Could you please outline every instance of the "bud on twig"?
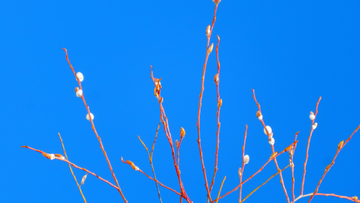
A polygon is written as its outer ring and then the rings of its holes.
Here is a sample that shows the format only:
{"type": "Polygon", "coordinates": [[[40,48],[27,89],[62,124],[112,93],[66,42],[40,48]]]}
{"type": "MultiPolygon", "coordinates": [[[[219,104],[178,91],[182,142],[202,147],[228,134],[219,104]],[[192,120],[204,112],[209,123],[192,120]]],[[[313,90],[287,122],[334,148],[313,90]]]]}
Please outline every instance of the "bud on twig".
{"type": "Polygon", "coordinates": [[[270,126],[266,126],[266,130],[264,127],[264,132],[267,136],[268,135],[272,134],[272,128],[270,126]],[[268,133],[270,134],[267,134],[268,133]]]}
{"type": "Polygon", "coordinates": [[[214,80],[215,84],[218,84],[219,82],[219,74],[218,73],[214,76],[214,80]]]}
{"type": "Polygon", "coordinates": [[[78,79],[81,83],[84,79],[84,77],[82,73],[80,72],[76,73],[77,80],[78,79]]]}
{"type": "Polygon", "coordinates": [[[186,134],[184,129],[185,128],[181,127],[180,134],[181,138],[184,138],[185,134],[186,134]]]}
{"type": "Polygon", "coordinates": [[[316,121],[312,126],[312,128],[313,130],[317,128],[318,124],[316,121]]]}
{"type": "Polygon", "coordinates": [[[272,159],[273,158],[277,155],[278,152],[274,152],[271,156],[270,158],[272,159]]]}
{"type": "Polygon", "coordinates": [[[337,148],[338,150],[342,148],[343,146],[344,141],[342,141],[338,144],[337,148]]]}
{"type": "Polygon", "coordinates": [[[83,93],[82,89],[80,89],[77,87],[76,86],[75,91],[77,97],[81,97],[83,93]]]}
{"type": "MultiPolygon", "coordinates": [[[[258,112],[257,110],[256,115],[259,120],[262,120],[263,118],[263,116],[259,110],[258,112]]],[[[265,134],[266,134],[266,133],[265,132],[265,134]]]]}
{"type": "Polygon", "coordinates": [[[212,1],[216,4],[218,4],[222,1],[220,0],[214,0],[212,1]]]}
{"type": "Polygon", "coordinates": [[[243,159],[244,164],[248,164],[250,159],[249,155],[245,155],[243,159]]]}
{"type": "Polygon", "coordinates": [[[206,29],[206,36],[209,37],[210,35],[210,25],[208,25],[206,29]]]}
{"type": "Polygon", "coordinates": [[[222,99],[220,99],[218,103],[218,107],[219,109],[222,105],[222,99]]]}
{"type": "Polygon", "coordinates": [[[238,172],[239,178],[242,174],[242,172],[240,171],[242,171],[241,167],[239,167],[238,172]]]}
{"type": "Polygon", "coordinates": [[[314,120],[315,118],[315,116],[313,112],[311,110],[310,113],[310,117],[309,115],[310,120],[314,120]]]}
{"type": "Polygon", "coordinates": [[[82,178],[80,185],[83,185],[87,177],[87,173],[88,174],[87,172],[82,178]]]}
{"type": "Polygon", "coordinates": [[[207,53],[210,54],[212,52],[213,48],[213,43],[209,46],[211,47],[208,47],[207,53]]]}
{"type": "Polygon", "coordinates": [[[269,140],[269,144],[272,145],[274,145],[275,141],[275,140],[272,136],[269,140]]]}
{"type": "Polygon", "coordinates": [[[94,116],[91,112],[89,117],[89,114],[86,115],[86,119],[90,121],[90,116],[92,121],[93,119],[94,121],[94,116]]]}

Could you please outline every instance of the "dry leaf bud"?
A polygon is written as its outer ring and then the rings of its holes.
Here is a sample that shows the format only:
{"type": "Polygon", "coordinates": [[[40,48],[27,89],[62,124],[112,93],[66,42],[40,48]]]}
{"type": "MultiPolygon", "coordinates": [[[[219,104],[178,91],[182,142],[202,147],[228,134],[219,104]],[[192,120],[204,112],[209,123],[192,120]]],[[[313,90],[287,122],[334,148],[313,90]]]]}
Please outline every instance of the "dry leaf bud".
{"type": "MultiPolygon", "coordinates": [[[[263,116],[259,110],[258,112],[257,110],[256,115],[259,120],[262,120],[263,118],[263,116]]],[[[265,132],[265,134],[266,134],[266,133],[265,132]]]]}
{"type": "Polygon", "coordinates": [[[290,150],[291,152],[293,147],[291,144],[290,146],[289,146],[286,148],[285,148],[284,152],[286,152],[290,150]]]}
{"type": "Polygon", "coordinates": [[[209,46],[207,51],[209,55],[212,51],[213,49],[213,42],[210,46],[210,48],[209,46]]]}
{"type": "Polygon", "coordinates": [[[271,156],[270,158],[272,159],[273,158],[277,155],[277,152],[274,152],[271,156]]]}
{"type": "Polygon", "coordinates": [[[276,144],[275,143],[275,140],[272,136],[270,140],[269,139],[269,144],[272,145],[276,144]]]}
{"type": "Polygon", "coordinates": [[[54,154],[56,158],[63,160],[66,158],[62,155],[60,154],[59,154],[54,154]]]}
{"type": "Polygon", "coordinates": [[[132,161],[128,160],[126,160],[127,163],[131,165],[132,169],[136,170],[134,171],[139,171],[139,169],[132,161]]]}
{"type": "Polygon", "coordinates": [[[219,109],[222,105],[222,99],[220,99],[218,103],[218,107],[219,109]]]}
{"type": "Polygon", "coordinates": [[[310,117],[309,115],[310,120],[314,120],[315,118],[315,116],[313,112],[311,110],[310,113],[310,117]]]}
{"type": "Polygon", "coordinates": [[[179,145],[179,141],[177,140],[175,140],[175,145],[178,149],[179,145]]]}
{"type": "Polygon", "coordinates": [[[357,201],[359,199],[357,198],[359,197],[355,196],[351,198],[353,198],[353,200],[357,201]]]}
{"type": "Polygon", "coordinates": [[[75,89],[75,92],[77,97],[81,97],[83,94],[83,92],[81,88],[80,90],[77,86],[75,89]]]}
{"type": "Polygon", "coordinates": [[[209,24],[206,29],[206,34],[208,38],[210,35],[210,28],[211,28],[209,24]]]}
{"type": "Polygon", "coordinates": [[[313,130],[317,128],[318,124],[316,121],[312,126],[312,128],[313,130]]]}
{"type": "Polygon", "coordinates": [[[338,150],[342,148],[343,146],[344,141],[342,141],[338,144],[337,148],[338,150]]]}
{"type": "Polygon", "coordinates": [[[185,128],[181,127],[180,134],[181,138],[184,138],[185,134],[186,134],[184,129],[185,128]]]}
{"type": "Polygon", "coordinates": [[[249,155],[245,155],[243,159],[243,162],[246,164],[248,164],[250,159],[249,155]]]}
{"type": "Polygon", "coordinates": [[[44,152],[43,151],[42,155],[47,158],[51,160],[55,159],[55,155],[53,154],[48,154],[44,152]]]}
{"type": "Polygon", "coordinates": [[[90,121],[90,116],[92,121],[94,118],[94,116],[91,112],[89,117],[89,114],[86,115],[86,119],[90,121]]]}
{"type": "Polygon", "coordinates": [[[214,79],[215,84],[218,84],[219,82],[219,74],[217,74],[219,73],[215,74],[214,79]]]}
{"type": "Polygon", "coordinates": [[[272,128],[270,126],[266,126],[266,130],[264,127],[264,132],[266,135],[270,135],[272,132],[272,128]]]}
{"type": "Polygon", "coordinates": [[[84,79],[84,77],[82,73],[80,72],[76,73],[77,80],[78,79],[81,83],[84,79]]]}
{"type": "Polygon", "coordinates": [[[88,174],[87,172],[82,178],[80,185],[83,185],[87,177],[87,173],[88,174]]]}

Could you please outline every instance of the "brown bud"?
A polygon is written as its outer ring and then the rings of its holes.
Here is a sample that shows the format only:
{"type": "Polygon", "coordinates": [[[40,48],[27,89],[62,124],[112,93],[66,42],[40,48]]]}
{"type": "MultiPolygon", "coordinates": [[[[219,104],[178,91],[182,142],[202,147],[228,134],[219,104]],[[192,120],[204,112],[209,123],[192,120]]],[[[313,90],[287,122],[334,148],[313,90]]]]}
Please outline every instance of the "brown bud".
{"type": "Polygon", "coordinates": [[[213,42],[208,48],[207,53],[210,54],[212,52],[213,48],[213,42]]]}
{"type": "Polygon", "coordinates": [[[273,158],[277,155],[278,152],[274,152],[271,156],[270,158],[272,159],[273,158]]]}
{"type": "Polygon", "coordinates": [[[181,138],[184,138],[185,134],[186,134],[184,129],[185,128],[181,127],[180,134],[181,138]]]}
{"type": "Polygon", "coordinates": [[[263,118],[263,117],[260,111],[258,111],[257,110],[256,115],[259,120],[262,120],[263,118]]]}
{"type": "Polygon", "coordinates": [[[218,73],[214,76],[214,80],[215,84],[218,84],[219,82],[219,74],[218,73]]]}
{"type": "Polygon", "coordinates": [[[342,148],[343,146],[344,141],[342,141],[338,144],[337,148],[338,150],[342,148]]]}
{"type": "Polygon", "coordinates": [[[219,109],[222,105],[222,99],[220,99],[218,103],[218,107],[219,109]]]}

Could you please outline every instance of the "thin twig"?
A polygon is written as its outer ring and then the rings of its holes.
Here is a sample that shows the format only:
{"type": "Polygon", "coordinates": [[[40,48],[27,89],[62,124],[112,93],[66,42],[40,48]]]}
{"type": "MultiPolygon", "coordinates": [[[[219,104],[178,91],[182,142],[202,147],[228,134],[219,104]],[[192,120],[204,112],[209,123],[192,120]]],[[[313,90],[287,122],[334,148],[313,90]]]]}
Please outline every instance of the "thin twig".
{"type": "MultiPolygon", "coordinates": [[[[360,201],[357,196],[349,197],[347,196],[337,195],[333,193],[329,194],[330,193],[317,193],[314,195],[325,196],[329,196],[336,197],[344,199],[347,199],[354,202],[360,203],[360,201]]],[[[295,202],[302,198],[310,196],[311,196],[315,193],[308,193],[310,194],[302,195],[301,195],[295,199],[295,202]]],[[[294,203],[293,201],[292,203],[294,203]]]]}
{"type": "MultiPolygon", "coordinates": [[[[292,176],[292,197],[294,203],[295,200],[295,182],[294,167],[293,158],[296,147],[296,146],[295,144],[293,148],[289,150],[290,158],[290,164],[292,176]]],[[[297,136],[299,132],[298,131],[295,135],[295,143],[297,140],[297,136]]]]}
{"type": "MultiPolygon", "coordinates": [[[[118,190],[122,197],[125,203],[127,203],[128,202],[125,197],[120,187],[117,179],[113,170],[109,159],[103,145],[100,137],[97,132],[92,118],[90,112],[90,110],[85,100],[84,95],[83,93],[81,96],[81,97],[88,113],[92,127],[93,130],[100,144],[100,147],[103,152],[104,155],[108,164],[110,170],[112,174],[114,180],[117,186],[118,190]]],[[[67,52],[67,49],[63,48],[63,49],[65,52],[68,63],[75,76],[76,80],[78,81],[79,87],[82,90],[81,82],[77,77],[74,69],[69,60],[67,52]]]]}
{"type": "MultiPolygon", "coordinates": [[[[281,170],[279,166],[276,158],[275,157],[274,162],[275,164],[277,169],[280,173],[279,172],[280,182],[281,184],[286,197],[287,202],[290,203],[290,199],[289,199],[285,185],[282,174],[281,170]]],[[[262,115],[261,109],[260,108],[260,104],[257,102],[255,94],[255,90],[253,89],[252,88],[253,93],[253,97],[258,107],[260,114],[262,115]]],[[[271,135],[268,131],[266,127],[265,123],[263,119],[260,119],[261,122],[265,130],[268,137],[269,139],[271,135]]],[[[275,150],[274,145],[271,145],[272,153],[275,153],[275,150]]]]}
{"type": "Polygon", "coordinates": [[[239,203],[243,200],[241,200],[242,192],[242,184],[243,186],[242,177],[244,172],[245,164],[244,160],[245,152],[245,148],[247,133],[248,126],[246,125],[245,133],[244,136],[244,140],[242,150],[242,165],[241,169],[239,176],[240,181],[239,186],[240,186],[239,189],[239,203]]]}
{"type": "Polygon", "coordinates": [[[316,105],[315,116],[315,117],[312,121],[311,129],[310,134],[308,138],[306,153],[306,157],[304,163],[303,175],[302,180],[301,189],[301,193],[299,194],[303,195],[304,189],[305,178],[306,172],[306,168],[307,162],[309,155],[309,151],[310,143],[312,135],[312,134],[314,130],[313,126],[315,122],[317,114],[318,114],[318,109],[319,103],[321,99],[321,97],[320,96],[316,105]]]}
{"type": "Polygon", "coordinates": [[[226,176],[225,176],[221,184],[218,194],[216,203],[218,203],[220,194],[225,180],[226,178],[226,176]]]}
{"type": "Polygon", "coordinates": [[[324,172],[319,182],[318,183],[316,188],[309,200],[308,203],[310,203],[316,193],[317,193],[320,186],[325,176],[331,168],[335,163],[335,161],[339,153],[343,148],[350,140],[352,137],[358,130],[360,126],[360,124],[349,137],[345,142],[341,141],[337,147],[337,150],[335,155],[331,163],[326,167],[324,172]]]}
{"type": "MultiPolygon", "coordinates": [[[[292,146],[296,145],[298,141],[296,141],[287,147],[282,151],[278,153],[276,153],[276,152],[271,155],[267,161],[261,168],[248,178],[246,180],[241,183],[244,184],[250,180],[256,175],[261,172],[264,168],[271,160],[275,160],[275,158],[276,158],[282,154],[288,151],[292,146]]],[[[220,197],[219,199],[221,199],[235,191],[240,187],[240,184],[233,189],[220,197]]],[[[216,199],[212,201],[214,202],[218,199],[216,199]]]]}
{"type": "MultiPolygon", "coordinates": [[[[85,203],[87,203],[87,202],[84,195],[83,194],[82,190],[77,180],[75,175],[74,174],[72,169],[71,164],[69,164],[69,168],[74,179],[77,185],[83,199],[85,203]]],[[[62,146],[64,153],[66,159],[68,160],[67,154],[64,146],[62,138],[60,134],[61,133],[58,133],[62,146]]]]}
{"type": "Polygon", "coordinates": [[[160,93],[161,91],[161,86],[160,81],[161,79],[154,78],[153,75],[153,70],[151,65],[151,77],[155,86],[154,91],[155,96],[158,100],[160,111],[160,115],[161,121],[163,125],[164,131],[170,145],[175,169],[178,179],[181,192],[181,196],[185,198],[188,203],[192,203],[190,199],[185,191],[181,178],[181,173],[178,165],[177,164],[173,143],[170,131],[169,126],[168,120],[166,116],[165,111],[162,104],[163,100],[160,93]]]}
{"type": "Polygon", "coordinates": [[[199,98],[199,103],[197,119],[197,125],[198,137],[197,141],[199,146],[199,151],[202,167],[205,183],[206,190],[207,192],[208,200],[211,201],[211,196],[209,187],[206,174],[205,166],[204,162],[202,149],[201,145],[200,130],[200,118],[201,110],[202,100],[204,89],[204,84],[206,68],[208,59],[210,52],[209,48],[210,40],[214,25],[216,18],[216,12],[218,7],[218,3],[215,3],[215,6],[213,20],[212,25],[210,28],[210,32],[207,36],[207,41],[206,54],[205,61],[203,67],[202,79],[201,86],[201,90],[199,98]]]}
{"type": "MultiPolygon", "coordinates": [[[[156,131],[156,132],[152,147],[151,156],[148,149],[145,144],[141,139],[139,135],[138,137],[140,141],[143,145],[147,152],[150,163],[154,177],[154,178],[156,181],[156,176],[155,171],[152,160],[153,151],[155,146],[155,141],[156,143],[157,137],[158,132],[161,122],[160,120],[156,131]]],[[[162,201],[159,187],[157,182],[155,181],[155,182],[157,190],[160,203],[162,203],[162,201]]]]}
{"type": "MultiPolygon", "coordinates": [[[[63,159],[56,157],[53,158],[55,159],[66,162],[67,163],[76,168],[84,171],[90,174],[107,183],[116,189],[119,190],[119,188],[113,184],[111,183],[107,180],[103,178],[102,178],[94,173],[84,168],[78,166],[68,160],[63,158],[63,159]]],[[[51,155],[47,153],[37,149],[31,148],[33,147],[25,146],[20,146],[23,148],[27,148],[40,153],[44,155],[50,156],[48,155],[51,155]]]]}
{"type": "Polygon", "coordinates": [[[215,177],[218,169],[218,156],[219,146],[219,142],[220,124],[221,126],[220,119],[220,109],[222,104],[222,100],[220,98],[219,84],[220,72],[220,64],[218,50],[219,46],[220,38],[219,36],[216,37],[218,38],[216,50],[217,60],[217,64],[218,70],[217,68],[217,73],[214,78],[214,81],[216,85],[217,93],[217,115],[216,113],[217,119],[217,130],[216,134],[217,138],[216,148],[215,157],[215,163],[214,172],[210,187],[210,192],[212,191],[213,185],[215,181],[215,177]]]}
{"type": "Polygon", "coordinates": [[[286,169],[289,165],[287,166],[280,171],[275,174],[274,174],[268,179],[263,183],[255,189],[241,201],[241,203],[243,202],[249,197],[256,191],[261,187],[264,185],[271,179],[281,172],[286,169]]]}
{"type": "MultiPolygon", "coordinates": [[[[161,186],[172,191],[177,194],[177,195],[182,196],[180,193],[171,188],[167,186],[166,186],[160,182],[156,179],[153,178],[141,170],[142,169],[137,168],[136,171],[138,171],[145,175],[146,176],[150,179],[154,181],[160,185],[161,186]]],[[[132,162],[129,163],[129,161],[124,161],[121,157],[121,161],[126,164],[131,165],[132,162]]]]}

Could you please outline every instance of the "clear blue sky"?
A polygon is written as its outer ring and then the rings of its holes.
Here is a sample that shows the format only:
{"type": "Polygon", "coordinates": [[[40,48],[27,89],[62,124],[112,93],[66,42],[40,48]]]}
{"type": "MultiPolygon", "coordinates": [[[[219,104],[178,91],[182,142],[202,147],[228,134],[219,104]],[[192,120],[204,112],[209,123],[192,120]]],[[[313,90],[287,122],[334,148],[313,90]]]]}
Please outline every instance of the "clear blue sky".
{"type": "MultiPolygon", "coordinates": [[[[2,1],[0,5],[1,83],[0,121],[1,165],[0,198],[2,202],[83,202],[67,165],[60,161],[49,161],[38,153],[19,147],[26,145],[52,153],[63,153],[57,133],[61,133],[71,161],[94,172],[108,180],[113,181],[90,124],[85,118],[86,110],[81,100],[75,96],[74,89],[77,83],[65,59],[63,48],[67,48],[73,67],[84,74],[84,95],[95,116],[94,121],[111,161],[124,193],[130,203],[147,202],[159,202],[154,182],[119,161],[121,157],[131,160],[144,171],[152,174],[145,149],[137,139],[138,134],[149,147],[152,143],[159,120],[159,106],[154,96],[149,65],[153,65],[156,77],[162,77],[164,104],[174,141],[179,138],[180,127],[184,127],[187,133],[180,150],[180,167],[186,191],[194,203],[207,202],[197,143],[196,119],[206,45],[205,29],[212,21],[214,3],[210,0],[185,1],[2,1]]],[[[360,31],[360,2],[355,0],[341,1],[328,0],[314,1],[233,1],[223,0],[220,4],[211,42],[216,42],[216,35],[220,35],[220,93],[222,98],[219,165],[213,196],[217,193],[223,177],[227,176],[222,192],[228,192],[238,184],[237,171],[241,164],[241,149],[245,125],[249,125],[246,152],[251,159],[244,172],[245,178],[254,173],[270,157],[271,151],[261,124],[256,117],[257,106],[253,100],[251,89],[255,89],[263,111],[265,123],[273,128],[276,151],[280,151],[293,142],[295,132],[300,131],[298,147],[295,153],[296,197],[299,193],[307,139],[311,125],[308,112],[314,111],[318,98],[322,95],[317,120],[320,126],[315,130],[311,144],[305,193],[312,193],[326,166],[331,162],[339,142],[346,139],[360,123],[359,117],[360,31]]],[[[334,166],[325,178],[319,192],[360,197],[359,153],[360,135],[356,134],[340,154],[334,166]]],[[[216,72],[216,59],[213,51],[210,57],[207,71],[201,121],[202,141],[208,177],[212,176],[214,164],[216,122],[216,91],[213,79],[216,72]]],[[[169,145],[161,129],[154,153],[154,165],[159,181],[179,191],[169,145]]],[[[82,190],[89,202],[122,202],[121,197],[115,189],[94,177],[89,176],[82,190]]],[[[287,202],[277,176],[245,202],[287,202]]],[[[272,162],[258,176],[244,185],[243,194],[247,194],[277,171],[272,162]]],[[[163,202],[178,202],[179,197],[161,187],[163,202]]],[[[316,197],[314,202],[351,202],[333,197],[316,197]]],[[[237,202],[237,191],[219,202],[237,202]]],[[[284,172],[287,189],[290,193],[290,169],[284,172]]],[[[288,154],[278,158],[281,167],[288,165],[288,154]]],[[[81,171],[74,170],[79,180],[85,174],[81,171]]]]}

